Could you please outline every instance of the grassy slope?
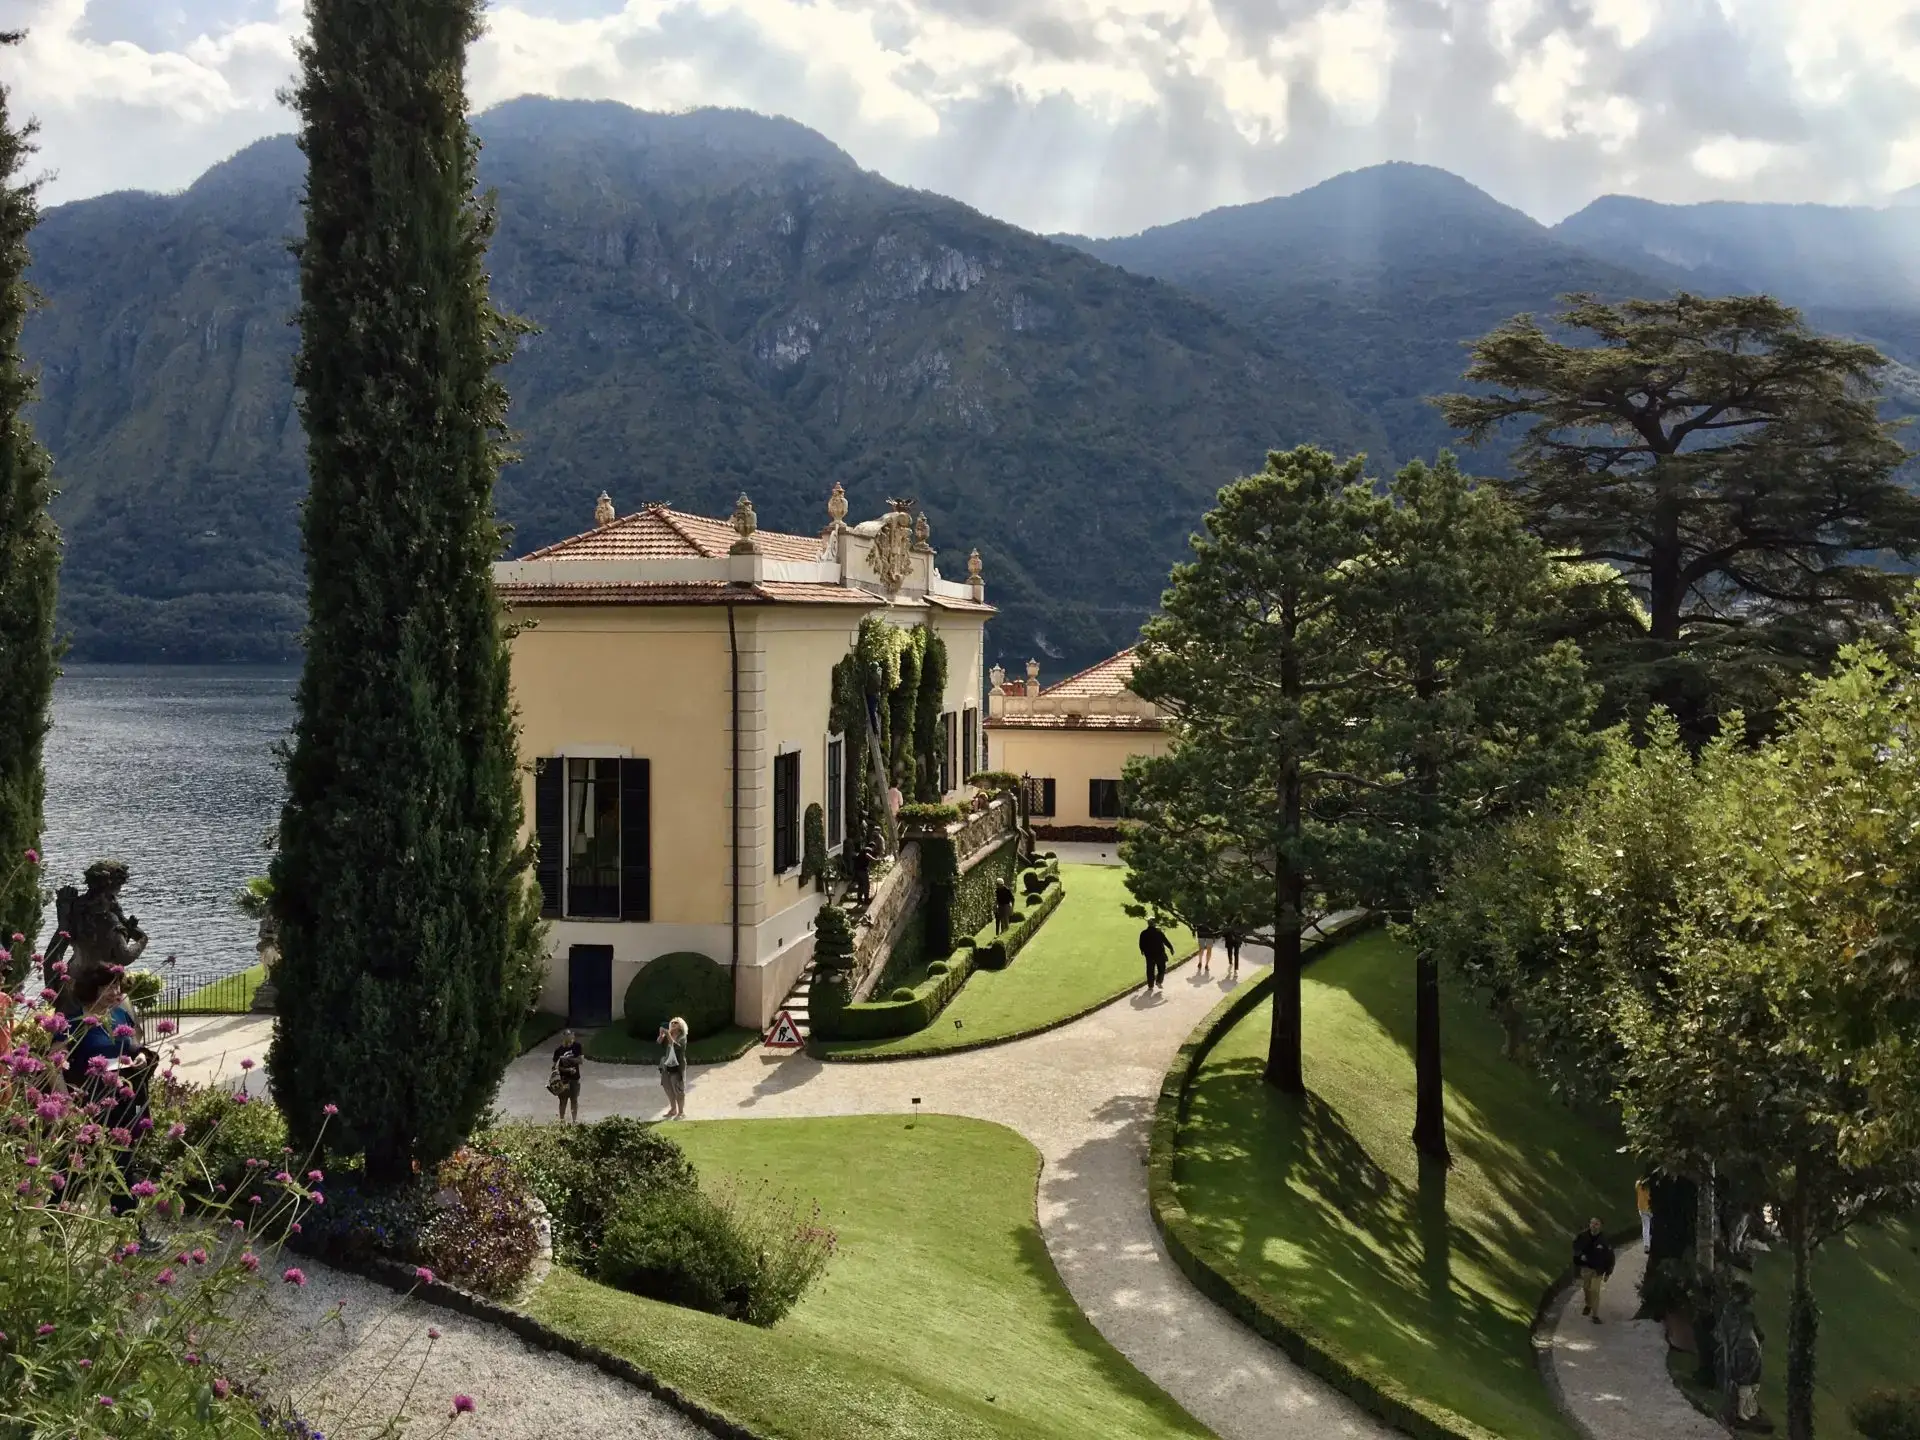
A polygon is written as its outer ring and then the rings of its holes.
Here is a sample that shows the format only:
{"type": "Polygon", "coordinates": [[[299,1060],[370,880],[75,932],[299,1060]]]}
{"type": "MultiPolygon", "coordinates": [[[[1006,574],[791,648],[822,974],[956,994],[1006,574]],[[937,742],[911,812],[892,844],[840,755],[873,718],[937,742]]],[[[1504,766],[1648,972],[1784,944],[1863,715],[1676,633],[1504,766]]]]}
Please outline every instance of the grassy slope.
{"type": "Polygon", "coordinates": [[[1176,1179],[1183,1204],[1215,1245],[1238,1258],[1243,1278],[1279,1299],[1358,1362],[1502,1436],[1571,1437],[1537,1374],[1528,1328],[1543,1290],[1563,1268],[1574,1229],[1593,1213],[1619,1226],[1632,1220],[1633,1172],[1613,1138],[1576,1119],[1520,1068],[1500,1058],[1498,1029],[1466,996],[1448,994],[1443,1017],[1453,1171],[1423,1175],[1409,1140],[1413,1119],[1411,955],[1377,931],[1332,951],[1308,970],[1304,1001],[1309,1102],[1303,1109],[1261,1083],[1271,1006],[1261,1006],[1226,1037],[1202,1067],[1180,1143],[1176,1179]]]}
{"type": "Polygon", "coordinates": [[[631,1358],[681,1390],[775,1440],[907,1440],[987,1440],[987,1436],[1090,1440],[1207,1435],[1100,1337],[1064,1289],[1045,1250],[1034,1216],[1038,1153],[1013,1131],[980,1122],[933,1115],[914,1123],[891,1117],[693,1122],[673,1131],[706,1180],[766,1181],[798,1202],[817,1201],[842,1246],[825,1277],[779,1326],[763,1330],[624,1294],[557,1270],[528,1307],[545,1322],[631,1358]]]}
{"type": "Polygon", "coordinates": [[[184,1010],[209,1012],[217,1004],[220,1008],[219,1013],[245,1014],[250,1012],[255,994],[266,978],[265,966],[256,964],[235,976],[229,976],[210,983],[186,995],[181,1003],[184,1010]]]}
{"type": "MultiPolygon", "coordinates": [[[[1124,870],[1116,866],[1062,864],[1062,903],[1005,971],[975,970],[955,999],[924,1032],[888,1040],[821,1042],[817,1048],[826,1055],[916,1055],[1028,1033],[1104,1004],[1144,982],[1144,966],[1136,944],[1141,922],[1125,914],[1124,870]]],[[[1191,952],[1194,938],[1182,928],[1169,932],[1178,956],[1191,952]]]]}

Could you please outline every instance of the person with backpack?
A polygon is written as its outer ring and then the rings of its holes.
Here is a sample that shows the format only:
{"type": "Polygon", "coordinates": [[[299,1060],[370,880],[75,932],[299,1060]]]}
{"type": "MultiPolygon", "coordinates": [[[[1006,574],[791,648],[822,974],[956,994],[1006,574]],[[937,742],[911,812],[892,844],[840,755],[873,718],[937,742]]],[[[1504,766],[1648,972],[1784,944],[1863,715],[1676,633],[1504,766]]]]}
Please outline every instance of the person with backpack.
{"type": "Polygon", "coordinates": [[[573,1122],[578,1123],[578,1102],[581,1088],[583,1047],[572,1030],[564,1031],[561,1044],[553,1052],[552,1071],[548,1086],[549,1090],[558,1100],[559,1120],[564,1123],[571,1108],[573,1122]]]}
{"type": "Polygon", "coordinates": [[[1152,918],[1140,933],[1138,943],[1146,968],[1146,988],[1150,994],[1157,989],[1163,993],[1166,974],[1173,947],[1169,938],[1152,918]]]}
{"type": "Polygon", "coordinates": [[[674,1017],[659,1029],[657,1040],[664,1048],[659,1069],[662,1086],[668,1101],[667,1120],[685,1118],[685,1076],[688,1029],[686,1022],[681,1017],[674,1017]]]}

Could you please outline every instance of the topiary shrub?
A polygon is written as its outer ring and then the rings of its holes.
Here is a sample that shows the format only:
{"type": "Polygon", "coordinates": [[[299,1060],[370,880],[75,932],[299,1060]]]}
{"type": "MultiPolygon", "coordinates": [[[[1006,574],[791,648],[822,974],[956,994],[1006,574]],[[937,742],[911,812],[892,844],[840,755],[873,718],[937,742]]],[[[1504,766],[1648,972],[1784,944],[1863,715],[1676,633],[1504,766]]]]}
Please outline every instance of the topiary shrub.
{"type": "Polygon", "coordinates": [[[913,802],[902,804],[896,813],[896,820],[904,828],[918,830],[939,829],[963,818],[963,813],[958,806],[940,803],[913,802]]]}
{"type": "Polygon", "coordinates": [[[1920,1440],[1920,1387],[1905,1390],[1877,1389],[1860,1398],[1850,1407],[1849,1416],[1855,1428],[1868,1440],[1920,1440]]]}
{"type": "Polygon", "coordinates": [[[437,1204],[418,1240],[418,1259],[442,1279],[448,1279],[480,1294],[496,1297],[511,1295],[526,1279],[539,1252],[539,1236],[532,1192],[506,1157],[464,1148],[442,1163],[436,1172],[437,1204]]]}
{"type": "Polygon", "coordinates": [[[930,976],[939,975],[945,975],[949,973],[949,966],[947,960],[934,960],[927,965],[927,972],[930,976]]]}
{"type": "Polygon", "coordinates": [[[691,1040],[719,1033],[732,1023],[734,1001],[732,981],[725,967],[698,952],[672,952],[649,961],[628,986],[623,1006],[628,1032],[638,1038],[650,1040],[670,1017],[678,1016],[686,1020],[691,1040]]]}
{"type": "Polygon", "coordinates": [[[815,920],[813,962],[816,971],[840,972],[850,968],[854,958],[854,939],[851,926],[844,911],[832,905],[822,907],[815,920]]]}
{"type": "Polygon", "coordinates": [[[915,991],[911,988],[903,986],[894,989],[889,997],[892,1001],[913,1001],[916,997],[915,991]]]}
{"type": "Polygon", "coordinates": [[[817,1213],[805,1221],[763,1194],[756,1206],[743,1206],[731,1191],[713,1199],[693,1187],[630,1191],[611,1222],[599,1258],[599,1278],[606,1284],[637,1294],[761,1326],[770,1326],[786,1314],[823,1270],[835,1247],[835,1234],[818,1223],[817,1213]]]}

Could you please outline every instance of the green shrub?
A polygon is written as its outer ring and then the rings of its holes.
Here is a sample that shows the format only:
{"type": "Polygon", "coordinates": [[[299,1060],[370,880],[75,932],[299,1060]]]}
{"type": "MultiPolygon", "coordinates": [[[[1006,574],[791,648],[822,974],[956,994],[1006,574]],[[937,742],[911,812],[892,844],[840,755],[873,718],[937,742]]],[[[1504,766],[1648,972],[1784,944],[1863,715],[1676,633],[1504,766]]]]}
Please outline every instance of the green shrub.
{"type": "Polygon", "coordinates": [[[903,986],[893,990],[888,998],[894,1001],[913,1001],[916,997],[915,990],[903,986]]]}
{"type": "Polygon", "coordinates": [[[692,1186],[630,1192],[610,1223],[597,1267],[601,1281],[632,1293],[762,1326],[772,1325],[787,1313],[826,1266],[836,1240],[815,1218],[804,1223],[763,1194],[755,1205],[744,1207],[732,1191],[714,1199],[692,1186]]]}
{"type": "Polygon", "coordinates": [[[288,1135],[281,1115],[269,1099],[241,1098],[241,1092],[207,1089],[188,1094],[180,1120],[186,1128],[180,1146],[192,1152],[187,1162],[190,1190],[199,1199],[223,1198],[231,1202],[266,1189],[266,1177],[279,1170],[288,1135]]]}
{"type": "Polygon", "coordinates": [[[696,1174],[682,1151],[652,1124],[627,1117],[611,1117],[588,1125],[510,1123],[476,1136],[476,1145],[507,1157],[547,1210],[552,1223],[555,1260],[592,1274],[610,1217],[629,1190],[691,1188],[696,1174]]]}
{"type": "Polygon", "coordinates": [[[946,975],[949,970],[948,962],[944,960],[936,960],[928,963],[927,970],[928,975],[946,975]]]}
{"type": "Polygon", "coordinates": [[[540,1248],[532,1191],[505,1156],[465,1148],[441,1163],[436,1173],[437,1203],[419,1238],[416,1258],[438,1276],[490,1297],[511,1295],[526,1280],[540,1248]]]}
{"type": "Polygon", "coordinates": [[[734,1001],[732,980],[724,966],[698,952],[672,952],[649,961],[630,983],[623,1003],[629,1034],[650,1040],[670,1017],[678,1016],[686,1020],[691,1040],[716,1034],[732,1023],[734,1001]]]}
{"type": "Polygon", "coordinates": [[[1852,1404],[1849,1414],[1854,1427],[1868,1440],[1920,1440],[1920,1387],[1904,1390],[1880,1389],[1870,1392],[1852,1404]]]}
{"type": "Polygon", "coordinates": [[[943,803],[911,802],[901,805],[896,813],[896,820],[901,826],[917,829],[932,829],[941,828],[963,818],[963,813],[958,806],[943,803]]]}
{"type": "Polygon", "coordinates": [[[151,971],[127,971],[123,977],[123,994],[136,1012],[144,1012],[151,1009],[160,999],[164,989],[164,982],[159,974],[151,971]]]}
{"type": "Polygon", "coordinates": [[[1670,1314],[1692,1314],[1701,1304],[1700,1289],[1690,1264],[1681,1260],[1669,1258],[1658,1261],[1645,1272],[1639,1288],[1641,1300],[1640,1313],[1643,1317],[1659,1320],[1670,1314]]]}
{"type": "Polygon", "coordinates": [[[822,807],[818,802],[807,805],[803,819],[803,850],[799,877],[802,884],[812,882],[818,890],[825,891],[828,871],[828,860],[822,807]]]}
{"type": "Polygon", "coordinates": [[[992,920],[995,889],[998,881],[1013,881],[1017,856],[1017,840],[1009,834],[999,845],[974,858],[972,865],[958,879],[952,899],[952,928],[957,944],[960,937],[972,935],[992,920]]]}
{"type": "Polygon", "coordinates": [[[834,905],[825,905],[815,918],[813,957],[815,971],[843,972],[851,967],[854,955],[854,939],[851,926],[844,911],[834,905]]]}
{"type": "Polygon", "coordinates": [[[1020,775],[1007,771],[978,771],[968,777],[968,784],[974,788],[994,794],[1015,793],[1020,789],[1022,781],[1020,775]]]}

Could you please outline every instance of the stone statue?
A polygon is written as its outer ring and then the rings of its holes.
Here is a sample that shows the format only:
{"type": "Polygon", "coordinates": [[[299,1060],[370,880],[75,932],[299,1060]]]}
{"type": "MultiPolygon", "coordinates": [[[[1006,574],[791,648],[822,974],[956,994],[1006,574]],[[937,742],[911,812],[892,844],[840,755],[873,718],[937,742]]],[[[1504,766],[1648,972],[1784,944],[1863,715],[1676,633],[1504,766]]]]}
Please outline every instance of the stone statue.
{"type": "Polygon", "coordinates": [[[615,508],[608,492],[602,491],[597,500],[594,515],[595,528],[602,528],[613,523],[616,517],[615,508]]]}
{"type": "Polygon", "coordinates": [[[913,534],[916,550],[927,551],[931,550],[930,539],[930,525],[924,512],[915,517],[913,534]]]}
{"type": "Polygon", "coordinates": [[[843,485],[836,481],[833,487],[827,504],[827,508],[832,527],[836,530],[843,525],[848,511],[848,504],[843,485]]]}
{"type": "Polygon", "coordinates": [[[115,859],[101,859],[90,865],[84,873],[85,893],[72,886],[61,887],[55,896],[58,933],[46,953],[45,962],[50,975],[57,963],[67,960],[67,973],[61,989],[61,1008],[65,1010],[78,982],[87,975],[110,967],[130,968],[150,943],[135,917],[124,913],[119,896],[130,875],[127,865],[115,859]]]}
{"type": "Polygon", "coordinates": [[[754,537],[757,531],[757,516],[753,505],[748,496],[742,492],[737,501],[731,519],[732,527],[740,538],[734,542],[730,550],[731,554],[751,554],[756,552],[758,547],[754,537]]]}

